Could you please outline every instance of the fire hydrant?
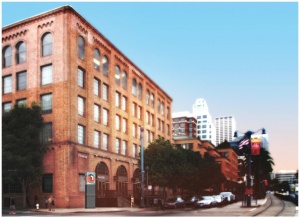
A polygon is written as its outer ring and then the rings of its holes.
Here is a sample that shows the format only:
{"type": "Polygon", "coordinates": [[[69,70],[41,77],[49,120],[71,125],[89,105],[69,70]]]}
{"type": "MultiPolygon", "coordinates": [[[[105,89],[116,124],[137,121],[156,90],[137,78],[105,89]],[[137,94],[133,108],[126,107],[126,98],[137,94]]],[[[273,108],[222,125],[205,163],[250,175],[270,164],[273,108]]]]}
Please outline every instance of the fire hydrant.
{"type": "Polygon", "coordinates": [[[36,207],[37,211],[39,208],[39,204],[37,202],[36,207]]]}

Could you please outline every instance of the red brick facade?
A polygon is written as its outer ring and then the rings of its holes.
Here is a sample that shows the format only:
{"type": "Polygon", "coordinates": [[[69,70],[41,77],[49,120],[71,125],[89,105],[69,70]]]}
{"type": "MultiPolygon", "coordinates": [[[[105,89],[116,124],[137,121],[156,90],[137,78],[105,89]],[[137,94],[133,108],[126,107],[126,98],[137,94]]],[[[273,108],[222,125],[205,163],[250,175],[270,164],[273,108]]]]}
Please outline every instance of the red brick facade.
{"type": "Polygon", "coordinates": [[[97,174],[97,197],[103,196],[105,190],[116,190],[122,192],[134,193],[139,186],[137,177],[138,157],[140,142],[138,127],[144,125],[144,145],[160,136],[171,141],[172,137],[171,129],[172,123],[172,99],[154,82],[97,30],[92,26],[79,14],[68,5],[27,19],[2,28],[2,53],[8,47],[12,48],[12,65],[6,66],[4,61],[2,69],[2,85],[8,85],[4,79],[7,75],[11,77],[11,91],[6,92],[2,91],[2,105],[4,109],[9,102],[13,106],[20,99],[26,99],[27,107],[33,102],[41,102],[41,97],[45,94],[52,94],[51,111],[43,114],[44,123],[52,123],[52,133],[49,142],[48,150],[44,158],[44,175],[51,175],[53,192],[45,193],[42,187],[32,191],[29,197],[37,195],[41,204],[44,196],[55,195],[56,207],[84,207],[85,201],[84,190],[82,190],[82,176],[87,172],[97,172],[97,164],[102,164],[105,174],[97,174]],[[46,33],[50,33],[52,37],[52,51],[50,55],[42,55],[42,40],[46,33]],[[15,57],[18,42],[24,42],[26,46],[26,61],[18,64],[15,57]],[[127,74],[127,87],[123,88],[122,77],[120,85],[115,83],[115,66],[119,66],[121,75],[124,70],[127,74]],[[42,67],[52,65],[51,82],[43,86],[42,67]],[[17,73],[26,71],[26,89],[18,90],[18,85],[17,73]],[[78,41],[80,36],[84,41],[84,58],[79,58],[78,53],[78,41]],[[103,56],[108,57],[108,76],[104,75],[103,66],[103,56]],[[78,85],[81,81],[78,75],[78,68],[84,72],[83,81],[83,87],[78,85]],[[95,122],[95,105],[100,106],[99,120],[95,122]],[[108,100],[103,99],[104,85],[108,85],[108,100]],[[108,134],[108,147],[104,149],[103,134],[108,134]],[[104,124],[104,109],[108,110],[108,125],[104,124]],[[100,59],[95,61],[94,56],[95,49],[100,50],[100,59]],[[99,96],[95,95],[95,80],[99,82],[99,96]],[[83,102],[83,113],[79,114],[79,97],[83,102]],[[116,91],[120,96],[120,107],[116,103],[116,91]],[[116,116],[120,118],[120,129],[117,131],[116,116]],[[99,142],[96,146],[95,130],[99,133],[99,142]],[[120,141],[120,148],[116,150],[116,139],[120,141]],[[100,69],[94,68],[94,63],[100,63],[100,69]],[[83,136],[78,128],[84,127],[83,136]],[[136,83],[136,89],[132,88],[134,79],[136,83]],[[122,149],[122,144],[126,145],[126,150],[122,149]],[[154,96],[152,107],[151,93],[154,96]],[[125,107],[123,97],[127,98],[125,107]],[[137,146],[135,152],[133,146],[137,146]]]}

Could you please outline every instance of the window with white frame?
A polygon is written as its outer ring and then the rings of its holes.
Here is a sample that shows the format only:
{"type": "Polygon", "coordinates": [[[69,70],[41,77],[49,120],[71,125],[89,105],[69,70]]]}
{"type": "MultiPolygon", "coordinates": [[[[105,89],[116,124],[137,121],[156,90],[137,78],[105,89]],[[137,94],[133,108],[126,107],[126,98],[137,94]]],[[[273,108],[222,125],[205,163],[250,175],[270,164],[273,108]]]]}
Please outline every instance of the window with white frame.
{"type": "Polygon", "coordinates": [[[109,111],[107,109],[103,108],[103,125],[108,126],[108,119],[109,111]]]}
{"type": "Polygon", "coordinates": [[[12,65],[12,47],[10,46],[5,46],[2,51],[2,66],[3,68],[8,67],[12,65]]]}
{"type": "Polygon", "coordinates": [[[126,109],[127,107],[127,98],[124,96],[122,96],[122,110],[124,111],[128,110],[126,109]]]}
{"type": "Polygon", "coordinates": [[[42,43],[42,56],[47,56],[52,54],[52,34],[48,32],[46,33],[42,36],[41,45],[42,43]]]}
{"type": "Polygon", "coordinates": [[[3,77],[3,86],[2,84],[3,88],[3,94],[11,93],[12,91],[12,76],[10,75],[8,76],[3,77]]]}
{"type": "Polygon", "coordinates": [[[124,141],[122,141],[122,146],[121,153],[122,155],[126,155],[127,151],[127,141],[122,140],[124,141]]]}
{"type": "Polygon", "coordinates": [[[142,99],[142,86],[140,82],[138,85],[138,98],[141,99],[142,99]]]}
{"type": "Polygon", "coordinates": [[[127,89],[127,74],[124,70],[122,73],[122,87],[125,89],[127,89]]]}
{"type": "Polygon", "coordinates": [[[94,104],[94,121],[96,122],[100,122],[100,106],[96,104],[94,104]]]}
{"type": "Polygon", "coordinates": [[[98,49],[96,49],[98,48],[94,49],[94,56],[93,60],[94,68],[95,69],[99,71],[100,69],[100,53],[98,49]]]}
{"type": "Polygon", "coordinates": [[[84,88],[85,77],[85,73],[82,69],[78,68],[78,86],[82,88],[84,88]]]}
{"type": "Polygon", "coordinates": [[[84,144],[85,142],[85,127],[81,125],[78,125],[78,143],[80,144],[84,144]]]}
{"type": "Polygon", "coordinates": [[[135,137],[136,137],[136,130],[137,126],[134,122],[132,125],[132,136],[135,137]]]}
{"type": "Polygon", "coordinates": [[[83,116],[84,116],[85,110],[85,99],[82,97],[78,96],[78,115],[83,116]]]}
{"type": "Polygon", "coordinates": [[[109,101],[108,100],[108,92],[109,86],[107,84],[103,84],[102,88],[103,86],[102,96],[103,100],[109,101]]]}
{"type": "Polygon", "coordinates": [[[100,96],[100,81],[98,79],[94,78],[94,95],[99,96],[100,96]]]}
{"type": "Polygon", "coordinates": [[[117,130],[119,131],[120,129],[120,116],[118,115],[116,115],[115,120],[116,118],[115,122],[116,120],[116,127],[115,125],[116,129],[117,130]]]}
{"type": "Polygon", "coordinates": [[[120,76],[121,78],[120,73],[120,68],[121,67],[117,66],[115,68],[115,83],[119,85],[120,85],[120,76]]]}
{"type": "Polygon", "coordinates": [[[27,87],[27,73],[26,71],[22,71],[24,72],[17,73],[17,90],[25,90],[27,87]]]}
{"type": "Polygon", "coordinates": [[[94,146],[95,148],[99,148],[100,142],[100,132],[95,130],[94,131],[94,146]]]}
{"type": "Polygon", "coordinates": [[[137,83],[136,79],[133,79],[132,82],[132,94],[136,96],[137,92],[137,83]]]}
{"type": "Polygon", "coordinates": [[[52,113],[52,93],[47,94],[41,95],[41,110],[43,114],[48,113],[52,113]]]}
{"type": "Polygon", "coordinates": [[[138,106],[137,109],[137,118],[141,120],[142,116],[142,110],[141,106],[138,106]]]}
{"type": "Polygon", "coordinates": [[[127,121],[124,117],[123,119],[122,126],[122,131],[123,133],[127,133],[127,121]]]}
{"type": "Polygon", "coordinates": [[[103,56],[102,61],[102,71],[103,75],[108,76],[109,70],[108,65],[109,67],[109,61],[107,57],[108,56],[103,56]]]}
{"type": "Polygon", "coordinates": [[[115,105],[116,107],[120,107],[120,93],[118,92],[116,92],[115,97],[115,105]]]}
{"type": "Polygon", "coordinates": [[[77,43],[78,47],[78,56],[80,59],[84,59],[85,55],[85,41],[83,37],[81,36],[79,36],[78,39],[78,45],[77,43]]]}
{"type": "Polygon", "coordinates": [[[102,139],[103,143],[102,144],[102,149],[104,150],[108,150],[108,136],[109,138],[108,134],[103,134],[102,139]]]}
{"type": "Polygon", "coordinates": [[[42,66],[41,69],[41,85],[45,85],[53,83],[52,82],[52,65],[45,65],[47,66],[42,66]]]}
{"type": "Polygon", "coordinates": [[[115,144],[116,142],[115,147],[115,151],[116,153],[120,153],[120,139],[118,138],[116,138],[116,140],[115,144]]]}
{"type": "Polygon", "coordinates": [[[6,102],[2,104],[2,111],[3,113],[8,112],[12,109],[12,102],[6,102]]]}

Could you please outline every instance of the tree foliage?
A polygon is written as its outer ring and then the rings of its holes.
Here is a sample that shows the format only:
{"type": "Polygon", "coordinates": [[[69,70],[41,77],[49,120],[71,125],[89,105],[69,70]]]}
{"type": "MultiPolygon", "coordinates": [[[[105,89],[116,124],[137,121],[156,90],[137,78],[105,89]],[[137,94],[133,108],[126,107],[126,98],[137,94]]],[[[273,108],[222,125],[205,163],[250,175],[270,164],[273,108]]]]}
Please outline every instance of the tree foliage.
{"type": "Polygon", "coordinates": [[[154,185],[171,188],[174,190],[179,189],[183,189],[194,193],[198,193],[205,189],[217,184],[220,184],[226,180],[221,171],[219,166],[212,157],[202,158],[199,153],[192,150],[184,149],[181,147],[175,147],[168,141],[160,138],[150,143],[144,153],[145,165],[149,167],[149,180],[154,185]]]}
{"type": "MultiPolygon", "coordinates": [[[[4,183],[15,183],[16,181],[21,183],[24,195],[22,200],[26,199],[26,191],[29,186],[37,181],[36,178],[41,175],[42,171],[43,153],[43,149],[40,143],[39,136],[43,121],[41,114],[41,108],[34,104],[29,108],[16,105],[12,110],[3,114],[2,119],[2,178],[4,183]]],[[[25,202],[22,203],[25,207],[25,202]]]]}

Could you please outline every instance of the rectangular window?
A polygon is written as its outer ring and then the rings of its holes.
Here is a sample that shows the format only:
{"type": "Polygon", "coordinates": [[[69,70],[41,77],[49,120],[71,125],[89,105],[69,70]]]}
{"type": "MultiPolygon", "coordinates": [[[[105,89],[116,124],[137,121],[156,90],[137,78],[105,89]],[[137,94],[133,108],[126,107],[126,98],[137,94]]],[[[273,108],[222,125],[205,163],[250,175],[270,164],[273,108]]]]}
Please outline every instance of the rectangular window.
{"type": "Polygon", "coordinates": [[[27,87],[27,75],[26,71],[18,73],[17,74],[17,90],[25,90],[27,87]]]}
{"type": "Polygon", "coordinates": [[[94,121],[96,122],[100,122],[100,106],[95,104],[94,105],[94,121]]]}
{"type": "Polygon", "coordinates": [[[116,144],[115,147],[116,145],[115,150],[116,153],[120,153],[120,139],[116,138],[116,144]]]}
{"type": "Polygon", "coordinates": [[[6,102],[2,104],[2,112],[4,113],[5,112],[9,112],[12,108],[12,103],[10,102],[6,102]]]}
{"type": "Polygon", "coordinates": [[[121,153],[122,155],[126,155],[127,151],[127,141],[124,141],[123,139],[122,144],[122,148],[121,153]]]}
{"type": "Polygon", "coordinates": [[[103,86],[102,96],[103,100],[109,101],[108,100],[108,92],[109,86],[105,84],[103,84],[102,88],[103,86]]]}
{"type": "Polygon", "coordinates": [[[146,112],[146,123],[149,124],[150,124],[150,114],[147,110],[146,112]]]}
{"type": "Polygon", "coordinates": [[[133,137],[136,137],[136,126],[137,126],[134,122],[132,125],[132,133],[133,137]]]}
{"type": "Polygon", "coordinates": [[[137,145],[135,144],[133,144],[133,145],[132,149],[133,147],[132,155],[134,157],[138,156],[137,155],[136,153],[137,147],[137,145]]]}
{"type": "Polygon", "coordinates": [[[119,132],[120,128],[120,116],[116,115],[116,130],[118,130],[119,132]]]}
{"type": "Polygon", "coordinates": [[[103,125],[108,126],[108,119],[109,111],[107,109],[103,109],[103,125]]]}
{"type": "Polygon", "coordinates": [[[85,178],[85,174],[79,174],[79,192],[85,192],[85,182],[86,184],[85,178]]]}
{"type": "Polygon", "coordinates": [[[53,136],[52,133],[52,124],[51,122],[49,123],[43,123],[43,124],[40,135],[40,142],[43,144],[50,144],[52,141],[53,136]]]}
{"type": "Polygon", "coordinates": [[[95,148],[99,148],[100,142],[100,132],[95,130],[94,133],[94,146],[95,148]]]}
{"type": "Polygon", "coordinates": [[[120,93],[118,92],[116,92],[115,99],[115,105],[116,107],[120,107],[120,93]]]}
{"type": "Polygon", "coordinates": [[[42,66],[41,69],[41,85],[45,85],[53,83],[52,82],[52,65],[48,65],[46,66],[42,66]]]}
{"type": "Polygon", "coordinates": [[[82,88],[84,88],[84,84],[85,80],[84,77],[85,79],[85,73],[82,69],[78,68],[78,86],[82,88]]]}
{"type": "Polygon", "coordinates": [[[122,110],[124,111],[128,110],[126,109],[127,107],[127,98],[124,96],[122,96],[122,110]]]}
{"type": "Polygon", "coordinates": [[[50,113],[52,113],[52,93],[48,94],[46,94],[41,96],[41,109],[43,114],[50,113]]]}
{"type": "Polygon", "coordinates": [[[52,174],[44,174],[42,180],[42,192],[45,193],[52,193],[53,191],[53,178],[52,174]]]}
{"type": "Polygon", "coordinates": [[[100,96],[100,87],[99,89],[100,85],[100,81],[98,79],[94,78],[94,95],[99,96],[100,96]]]}
{"type": "Polygon", "coordinates": [[[122,131],[123,133],[127,133],[127,121],[124,117],[123,119],[122,126],[122,131]]]}
{"type": "Polygon", "coordinates": [[[132,114],[135,118],[136,116],[136,104],[134,103],[132,103],[132,114]]]}
{"type": "Polygon", "coordinates": [[[83,116],[84,116],[85,110],[85,99],[82,97],[78,96],[78,115],[83,116]]]}
{"type": "Polygon", "coordinates": [[[103,139],[102,137],[103,142],[102,149],[104,150],[108,150],[108,134],[103,134],[103,139]]]}
{"type": "Polygon", "coordinates": [[[138,109],[137,112],[137,118],[141,120],[142,114],[142,109],[139,105],[137,108],[138,109]]]}
{"type": "Polygon", "coordinates": [[[12,91],[12,76],[10,75],[11,76],[7,76],[3,77],[3,94],[11,93],[12,91]]]}
{"type": "Polygon", "coordinates": [[[85,142],[85,127],[81,125],[78,125],[78,143],[80,144],[84,144],[85,142]]]}
{"type": "Polygon", "coordinates": [[[25,107],[25,109],[27,104],[26,97],[25,99],[21,99],[17,100],[17,105],[20,107],[25,107]]]}

